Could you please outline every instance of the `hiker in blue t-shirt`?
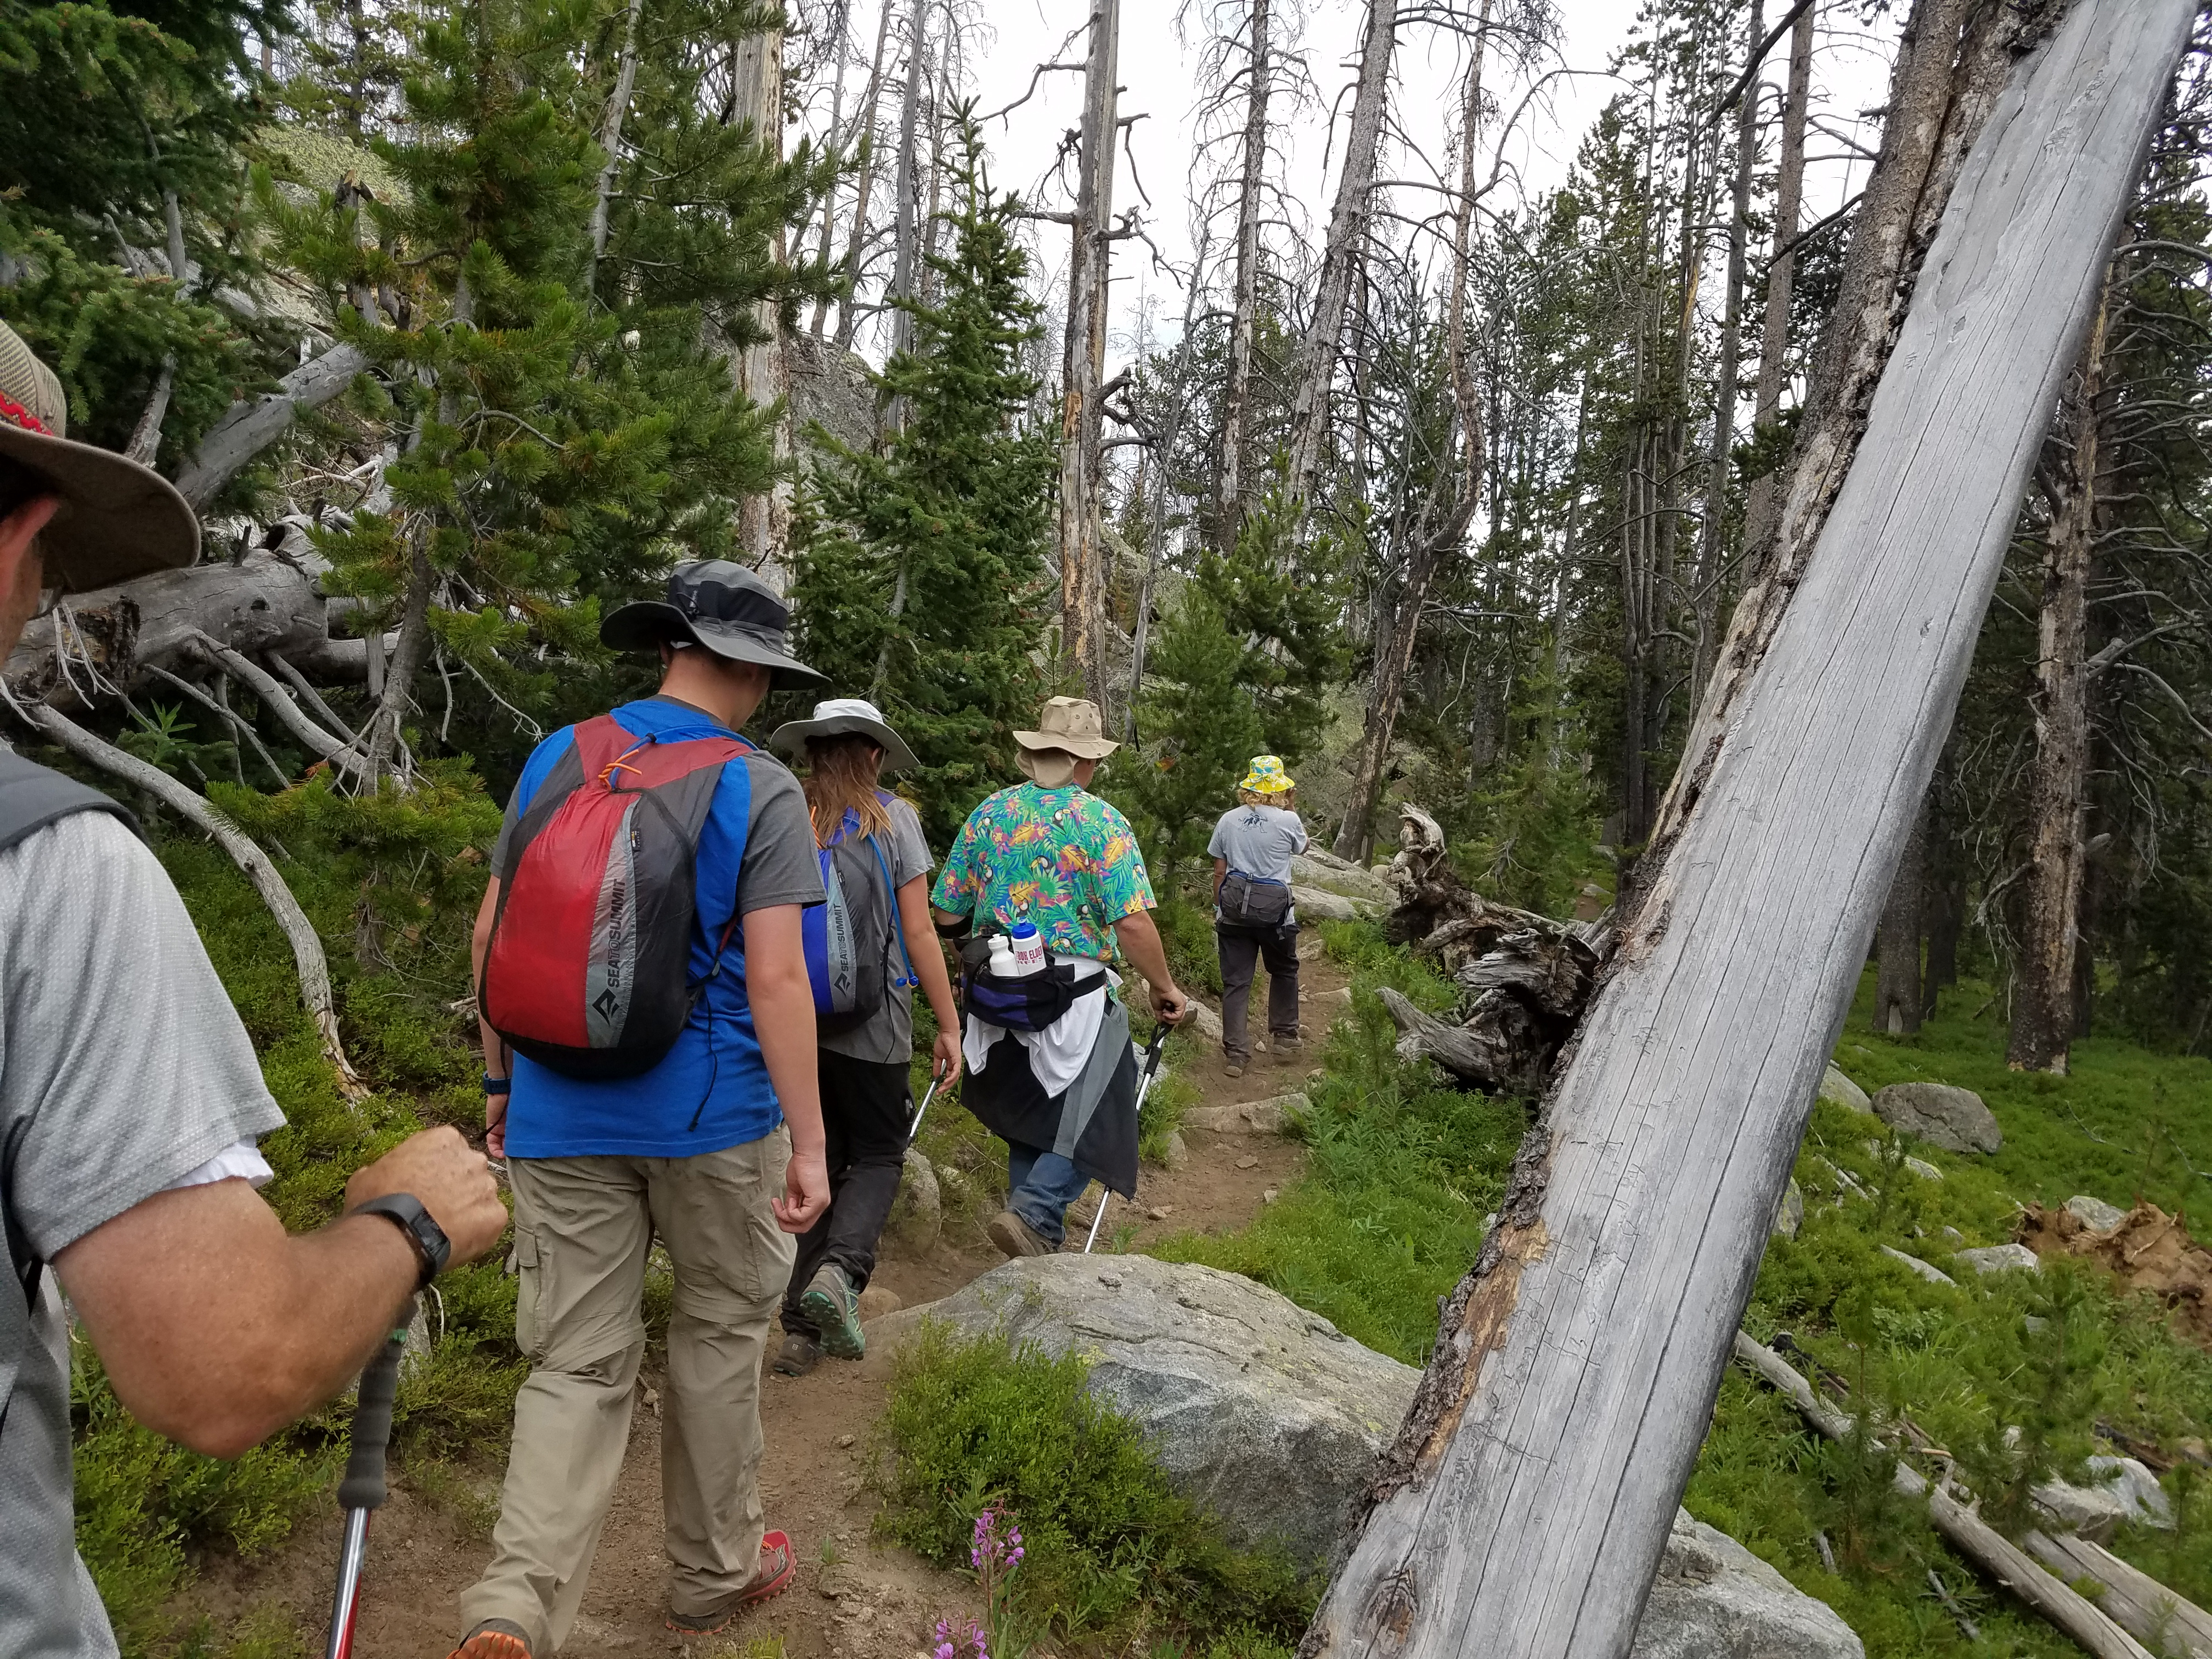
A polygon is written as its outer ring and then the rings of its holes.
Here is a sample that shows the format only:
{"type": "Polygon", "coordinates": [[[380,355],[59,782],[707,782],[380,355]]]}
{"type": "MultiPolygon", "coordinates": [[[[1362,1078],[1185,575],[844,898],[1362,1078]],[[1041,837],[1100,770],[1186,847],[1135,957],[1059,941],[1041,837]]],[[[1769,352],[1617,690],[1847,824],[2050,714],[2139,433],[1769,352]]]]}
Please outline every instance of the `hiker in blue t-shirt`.
{"type": "MultiPolygon", "coordinates": [[[[491,1563],[459,1602],[467,1631],[454,1659],[521,1659],[556,1650],[570,1632],[623,1456],[645,1333],[641,1299],[648,1249],[657,1238],[672,1258],[676,1285],[668,1338],[663,1498],[672,1577],[668,1626],[684,1634],[709,1634],[791,1582],[796,1554],[786,1534],[764,1528],[757,1479],[763,1449],[757,1389],[772,1313],[791,1272],[794,1240],[822,1215],[829,1198],[816,1077],[814,1012],[802,941],[802,910],[824,901],[805,800],[789,771],[749,745],[722,765],[695,849],[690,1017],[659,1062],[637,1075],[583,1080],[517,1053],[486,1023],[487,1146],[509,1160],[520,1282],[516,1338],[533,1367],[520,1391],[491,1563]]],[[[735,563],[710,560],[678,566],[665,600],[624,605],[602,624],[601,642],[617,649],[658,649],[665,669],[659,694],[611,711],[622,732],[664,744],[702,738],[729,742],[773,686],[810,685],[821,678],[783,651],[787,608],[758,578],[735,563]]],[[[476,933],[480,988],[504,884],[532,868],[516,826],[559,767],[575,778],[576,727],[549,737],[530,757],[510,802],[476,933]]]]}
{"type": "Polygon", "coordinates": [[[1221,817],[1208,845],[1213,865],[1217,942],[1223,982],[1223,1045],[1226,1075],[1237,1079],[1252,1062],[1248,1028],[1249,1006],[1256,965],[1263,958],[1269,977],[1268,1021],[1272,1045],[1278,1064],[1289,1064],[1300,1052],[1297,920],[1290,898],[1291,860],[1308,848],[1308,836],[1295,808],[1295,783],[1277,756],[1256,756],[1237,787],[1240,805],[1221,817]]]}

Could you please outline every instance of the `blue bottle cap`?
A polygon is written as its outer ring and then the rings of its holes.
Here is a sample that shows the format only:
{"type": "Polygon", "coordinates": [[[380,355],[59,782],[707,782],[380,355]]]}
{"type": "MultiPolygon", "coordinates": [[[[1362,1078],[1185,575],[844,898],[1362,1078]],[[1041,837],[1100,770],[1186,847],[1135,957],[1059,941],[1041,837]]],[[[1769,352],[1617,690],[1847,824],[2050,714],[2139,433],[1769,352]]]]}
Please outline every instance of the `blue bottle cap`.
{"type": "Polygon", "coordinates": [[[1018,939],[1024,939],[1035,937],[1038,931],[1033,921],[1025,918],[1015,923],[1009,932],[1010,937],[1018,939]]]}

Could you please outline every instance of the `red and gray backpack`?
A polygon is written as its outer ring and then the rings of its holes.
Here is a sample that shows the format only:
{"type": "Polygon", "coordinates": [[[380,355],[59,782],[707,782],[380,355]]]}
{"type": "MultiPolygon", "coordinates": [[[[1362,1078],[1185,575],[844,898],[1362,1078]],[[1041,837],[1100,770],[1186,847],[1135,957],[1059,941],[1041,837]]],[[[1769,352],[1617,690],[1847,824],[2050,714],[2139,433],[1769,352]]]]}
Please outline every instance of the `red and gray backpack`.
{"type": "MultiPolygon", "coordinates": [[[[663,741],[628,732],[610,715],[576,725],[571,750],[559,760],[516,824],[477,993],[484,1018],[516,1051],[565,1076],[593,1081],[635,1076],[657,1066],[679,1037],[702,983],[690,980],[696,847],[726,762],[757,751],[737,737],[663,741]]],[[[735,916],[717,943],[712,979],[735,926],[735,916]]]]}

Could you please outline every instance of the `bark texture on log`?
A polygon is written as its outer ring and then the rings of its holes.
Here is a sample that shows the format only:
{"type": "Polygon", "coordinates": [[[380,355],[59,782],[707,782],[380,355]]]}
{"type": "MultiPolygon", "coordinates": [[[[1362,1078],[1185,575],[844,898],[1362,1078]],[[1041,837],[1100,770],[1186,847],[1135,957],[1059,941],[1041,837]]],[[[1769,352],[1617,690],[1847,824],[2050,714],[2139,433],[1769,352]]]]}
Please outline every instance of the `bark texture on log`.
{"type": "Polygon", "coordinates": [[[2005,85],[2017,52],[2042,37],[2073,0],[1994,7],[1972,0],[1915,0],[1893,68],[1881,152],[1863,197],[1839,280],[1839,297],[1825,328],[1771,536],[1743,550],[1747,581],[1682,748],[1683,759],[1660,807],[1639,869],[1656,870],[1685,827],[1756,671],[1771,647],[1852,463],[1876,392],[1960,169],[2005,85]]]}
{"type": "Polygon", "coordinates": [[[1965,167],[1824,534],[1703,776],[1702,799],[1622,942],[1540,1123],[1526,1141],[1479,1263],[1447,1303],[1437,1350],[1302,1652],[1334,1656],[1620,1656],[1627,1651],[1825,1065],[1856,985],[1876,911],[1948,726],[2047,416],[2093,311],[2106,254],[2191,23],[2194,0],[2082,0],[2059,34],[2012,78],[1965,167]]]}
{"type": "Polygon", "coordinates": [[[2101,1586],[2097,1607],[2133,1638],[2166,1659],[2212,1659],[2212,1615],[2094,1542],[2077,1536],[2029,1532],[2021,1541],[2027,1552],[2068,1583],[2087,1580],[2101,1586]]]}

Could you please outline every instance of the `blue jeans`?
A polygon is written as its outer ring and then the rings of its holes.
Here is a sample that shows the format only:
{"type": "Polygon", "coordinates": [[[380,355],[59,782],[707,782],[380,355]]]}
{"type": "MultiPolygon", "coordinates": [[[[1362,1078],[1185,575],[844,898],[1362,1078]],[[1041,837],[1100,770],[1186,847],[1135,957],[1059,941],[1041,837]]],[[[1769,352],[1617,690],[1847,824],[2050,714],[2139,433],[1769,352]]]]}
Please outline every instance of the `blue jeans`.
{"type": "Polygon", "coordinates": [[[1056,1249],[1065,1240],[1065,1211],[1088,1187],[1091,1179],[1059,1154],[1018,1143],[1008,1142],[1009,1208],[1056,1249]]]}

